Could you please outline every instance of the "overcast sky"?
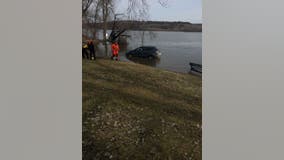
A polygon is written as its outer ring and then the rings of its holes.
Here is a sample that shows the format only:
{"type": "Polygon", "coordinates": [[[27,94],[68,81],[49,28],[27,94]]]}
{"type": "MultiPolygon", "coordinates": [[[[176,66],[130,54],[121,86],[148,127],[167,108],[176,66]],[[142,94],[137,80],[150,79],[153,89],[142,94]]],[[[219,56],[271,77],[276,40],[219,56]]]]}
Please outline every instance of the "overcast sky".
{"type": "MultiPolygon", "coordinates": [[[[165,21],[185,21],[193,23],[202,23],[202,7],[201,0],[168,0],[168,5],[166,8],[162,6],[158,3],[158,0],[148,0],[148,1],[150,5],[150,19],[152,20],[165,21]]],[[[121,12],[124,11],[127,6],[127,1],[129,0],[118,0],[117,11],[117,12],[121,12]]]]}

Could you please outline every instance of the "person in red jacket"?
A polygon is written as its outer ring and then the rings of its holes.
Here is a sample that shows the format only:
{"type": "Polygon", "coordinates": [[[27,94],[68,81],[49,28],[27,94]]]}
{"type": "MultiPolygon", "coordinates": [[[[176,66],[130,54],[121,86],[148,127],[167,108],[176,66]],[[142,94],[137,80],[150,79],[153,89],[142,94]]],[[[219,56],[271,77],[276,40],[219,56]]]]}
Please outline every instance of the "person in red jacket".
{"type": "Polygon", "coordinates": [[[111,60],[112,58],[112,61],[115,56],[117,61],[118,59],[118,54],[120,49],[118,43],[116,42],[111,45],[112,53],[111,60]]]}

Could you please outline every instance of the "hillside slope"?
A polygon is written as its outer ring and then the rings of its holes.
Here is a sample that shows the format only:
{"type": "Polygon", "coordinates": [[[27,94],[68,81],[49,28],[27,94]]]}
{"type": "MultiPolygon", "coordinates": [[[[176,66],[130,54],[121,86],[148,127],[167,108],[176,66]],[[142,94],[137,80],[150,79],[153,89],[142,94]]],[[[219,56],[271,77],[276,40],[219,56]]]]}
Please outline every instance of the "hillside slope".
{"type": "Polygon", "coordinates": [[[95,61],[83,61],[83,139],[83,159],[87,160],[92,159],[127,159],[131,160],[158,159],[164,160],[167,159],[201,159],[201,105],[202,101],[201,78],[193,75],[176,73],[133,63],[99,59],[95,61]]]}

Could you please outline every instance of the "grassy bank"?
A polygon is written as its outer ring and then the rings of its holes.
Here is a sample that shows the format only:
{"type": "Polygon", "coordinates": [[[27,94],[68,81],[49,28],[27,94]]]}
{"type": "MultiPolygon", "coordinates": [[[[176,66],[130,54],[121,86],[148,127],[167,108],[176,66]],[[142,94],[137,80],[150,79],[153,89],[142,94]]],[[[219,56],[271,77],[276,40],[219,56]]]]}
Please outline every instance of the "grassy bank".
{"type": "Polygon", "coordinates": [[[83,159],[120,159],[138,160],[159,159],[163,160],[170,159],[201,159],[201,92],[201,77],[185,74],[175,73],[142,65],[126,62],[120,62],[101,59],[94,61],[83,61],[83,159]]]}

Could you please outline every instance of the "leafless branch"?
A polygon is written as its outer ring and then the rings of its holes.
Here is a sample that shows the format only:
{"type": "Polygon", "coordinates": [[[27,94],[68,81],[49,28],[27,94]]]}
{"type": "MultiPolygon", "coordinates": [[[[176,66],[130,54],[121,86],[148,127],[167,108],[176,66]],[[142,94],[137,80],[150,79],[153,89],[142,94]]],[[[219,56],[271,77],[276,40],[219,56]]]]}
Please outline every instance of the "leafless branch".
{"type": "Polygon", "coordinates": [[[161,6],[166,7],[168,7],[168,3],[169,5],[168,0],[158,0],[158,2],[161,6]]]}

